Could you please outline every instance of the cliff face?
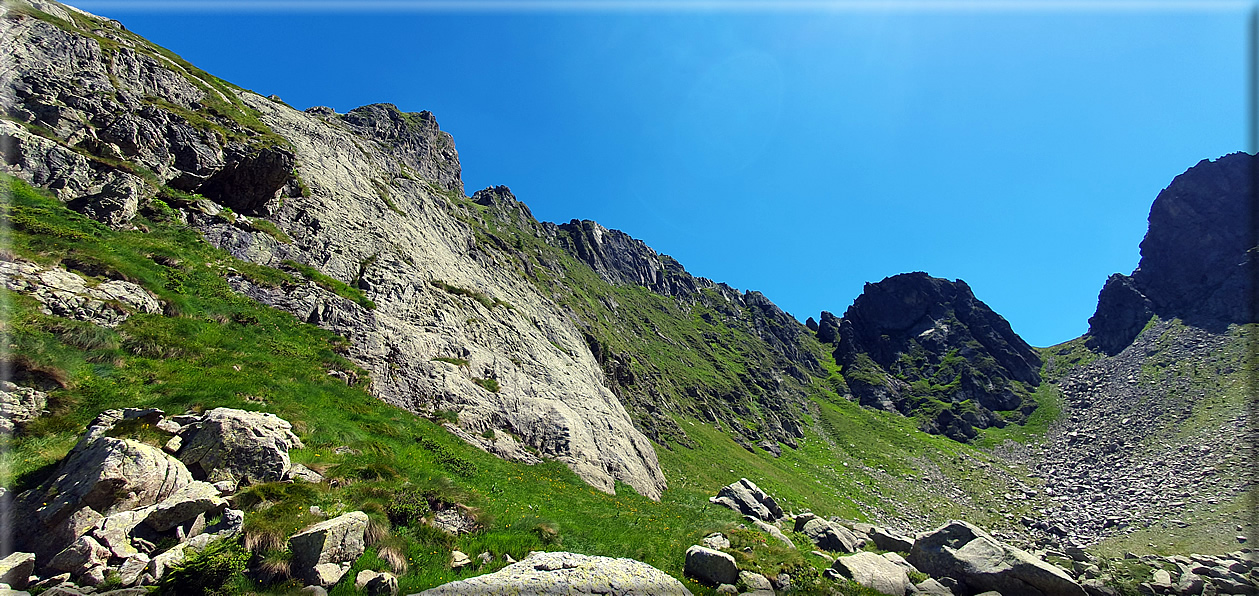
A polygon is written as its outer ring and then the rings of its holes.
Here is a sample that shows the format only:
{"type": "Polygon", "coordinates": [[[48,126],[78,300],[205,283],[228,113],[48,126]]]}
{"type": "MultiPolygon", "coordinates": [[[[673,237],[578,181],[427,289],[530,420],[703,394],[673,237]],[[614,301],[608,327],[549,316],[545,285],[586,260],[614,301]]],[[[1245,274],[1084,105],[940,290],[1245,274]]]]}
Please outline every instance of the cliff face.
{"type": "Polygon", "coordinates": [[[1090,319],[1089,346],[1113,355],[1129,345],[1153,314],[1165,319],[1179,318],[1192,325],[1219,332],[1229,324],[1259,321],[1254,290],[1257,240],[1254,213],[1259,157],[1237,152],[1213,161],[1204,160],[1177,177],[1156,198],[1150,210],[1148,231],[1141,245],[1142,260],[1131,276],[1113,275],[1100,293],[1097,313],[1090,319]]]}
{"type": "Polygon", "coordinates": [[[975,437],[977,428],[1004,424],[1007,419],[1018,420],[1036,407],[1028,392],[1040,383],[1038,354],[1012,330],[1007,322],[974,296],[968,285],[959,280],[951,282],[919,272],[897,275],[867,286],[840,319],[823,312],[817,334],[836,344],[834,357],[841,366],[849,388],[862,405],[924,417],[924,428],[961,440],[975,437]]]}
{"type": "Polygon", "coordinates": [[[114,23],[52,3],[16,5],[0,23],[0,37],[12,57],[0,80],[8,110],[1,122],[5,171],[53,191],[72,207],[114,226],[129,226],[137,211],[160,199],[207,239],[246,260],[295,271],[311,271],[309,283],[274,287],[233,275],[228,280],[237,291],[346,336],[350,341],[349,356],[372,373],[372,389],[381,399],[419,413],[457,411],[460,434],[506,457],[533,460],[536,454],[561,460],[597,488],[610,492],[618,480],[653,499],[666,487],[653,447],[603,381],[603,372],[568,314],[517,272],[512,255],[486,241],[478,205],[463,196],[454,142],[428,113],[404,114],[388,104],[365,106],[342,116],[322,107],[302,113],[282,103],[231,86],[187,64],[114,23]],[[487,427],[508,431],[492,442],[477,439],[487,427]],[[338,295],[336,281],[367,298],[354,300],[338,295]]]}

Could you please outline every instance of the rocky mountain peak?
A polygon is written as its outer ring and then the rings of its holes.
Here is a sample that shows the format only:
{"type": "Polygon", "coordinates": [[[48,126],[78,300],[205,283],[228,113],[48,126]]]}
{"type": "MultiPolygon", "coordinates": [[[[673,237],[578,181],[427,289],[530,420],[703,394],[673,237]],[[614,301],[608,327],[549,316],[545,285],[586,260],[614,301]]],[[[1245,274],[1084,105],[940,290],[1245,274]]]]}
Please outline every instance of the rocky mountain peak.
{"type": "Polygon", "coordinates": [[[1007,321],[975,297],[967,283],[932,277],[922,271],[891,276],[877,283],[868,283],[840,320],[825,312],[819,325],[819,339],[837,345],[834,353],[852,393],[862,404],[922,417],[925,428],[963,441],[973,437],[977,428],[1003,425],[1006,420],[1019,420],[1036,407],[1027,395],[1040,382],[1038,353],[1013,331],[1007,321]]]}
{"type": "Polygon", "coordinates": [[[1156,197],[1149,214],[1149,227],[1141,246],[1142,260],[1130,276],[1112,276],[1102,290],[1096,314],[1090,319],[1089,346],[1114,354],[1130,344],[1153,314],[1165,319],[1179,318],[1190,324],[1218,331],[1229,324],[1256,321],[1253,277],[1258,246],[1252,209],[1255,203],[1255,178],[1259,171],[1259,156],[1236,152],[1215,160],[1203,160],[1176,178],[1156,197]]]}
{"type": "Polygon", "coordinates": [[[421,178],[437,183],[442,190],[463,192],[463,184],[460,177],[461,169],[453,138],[449,133],[440,130],[435,117],[430,111],[404,112],[391,103],[378,103],[355,108],[340,118],[354,132],[362,137],[380,142],[397,156],[421,178]]]}

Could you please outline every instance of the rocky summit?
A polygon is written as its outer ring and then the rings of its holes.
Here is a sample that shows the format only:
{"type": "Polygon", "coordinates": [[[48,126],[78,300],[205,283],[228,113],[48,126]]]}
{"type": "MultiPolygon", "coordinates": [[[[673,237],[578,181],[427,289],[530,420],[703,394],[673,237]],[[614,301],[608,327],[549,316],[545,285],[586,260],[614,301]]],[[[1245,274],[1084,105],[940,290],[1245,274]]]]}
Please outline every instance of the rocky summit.
{"type": "Polygon", "coordinates": [[[825,311],[818,329],[819,337],[835,345],[834,360],[843,366],[848,388],[862,405],[923,417],[926,429],[963,441],[976,437],[977,429],[1004,425],[1008,420],[1021,421],[1037,407],[1030,394],[1040,382],[1040,356],[1012,330],[1008,322],[975,297],[965,282],[934,278],[921,271],[893,276],[867,286],[839,320],[825,311]]]}
{"type": "Polygon", "coordinates": [[[1220,332],[1230,324],[1259,322],[1254,283],[1256,267],[1257,225],[1253,209],[1259,157],[1237,152],[1214,160],[1204,160],[1177,177],[1156,197],[1150,211],[1148,231],[1140,246],[1142,258],[1131,275],[1113,274],[1100,292],[1097,312],[1089,321],[1089,345],[1114,356],[1131,342],[1154,315],[1167,319],[1180,318],[1193,325],[1220,332]]]}
{"type": "Polygon", "coordinates": [[[840,316],[825,311],[802,324],[763,294],[703,278],[634,237],[591,221],[543,222],[504,184],[466,193],[456,143],[431,113],[379,102],[340,113],[324,106],[300,109],[217,78],[112,21],[50,0],[6,2],[0,32],[7,55],[0,76],[1,213],[7,243],[0,252],[6,350],[0,356],[0,441],[5,450],[0,499],[0,594],[623,594],[1089,594],[1245,594],[1257,591],[1253,462],[1254,227],[1249,218],[1257,157],[1239,153],[1193,165],[1154,199],[1139,268],[1105,281],[1088,334],[1054,347],[1032,348],[963,281],[904,272],[867,285],[840,316]]]}

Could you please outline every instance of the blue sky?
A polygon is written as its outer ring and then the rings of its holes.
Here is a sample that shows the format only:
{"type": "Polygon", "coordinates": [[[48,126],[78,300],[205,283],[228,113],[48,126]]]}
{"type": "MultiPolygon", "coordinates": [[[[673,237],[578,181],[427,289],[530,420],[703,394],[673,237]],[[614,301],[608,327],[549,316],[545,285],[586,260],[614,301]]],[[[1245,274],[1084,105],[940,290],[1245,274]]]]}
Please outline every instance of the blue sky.
{"type": "Polygon", "coordinates": [[[827,309],[841,315],[866,283],[911,270],[964,281],[1032,345],[1052,345],[1083,334],[1106,276],[1135,268],[1151,202],[1173,177],[1203,159],[1246,149],[1246,4],[1112,5],[1112,9],[1018,8],[1016,3],[930,9],[845,4],[842,9],[752,10],[594,10],[590,9],[429,11],[417,3],[360,13],[347,6],[273,3],[271,11],[231,11],[232,5],[204,3],[196,10],[170,10],[174,5],[84,1],[78,6],[113,18],[216,75],[299,108],[327,104],[341,113],[366,103],[391,102],[408,111],[430,110],[457,141],[467,190],[505,183],[542,220],[590,219],[623,230],[682,262],[691,273],[763,293],[801,320],[827,309]]]}

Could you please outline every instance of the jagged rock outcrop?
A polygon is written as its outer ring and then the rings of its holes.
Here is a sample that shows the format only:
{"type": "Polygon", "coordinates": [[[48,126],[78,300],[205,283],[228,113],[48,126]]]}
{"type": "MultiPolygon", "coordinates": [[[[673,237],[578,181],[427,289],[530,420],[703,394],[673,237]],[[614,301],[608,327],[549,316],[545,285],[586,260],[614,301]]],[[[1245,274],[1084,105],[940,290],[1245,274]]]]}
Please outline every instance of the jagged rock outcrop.
{"type": "Polygon", "coordinates": [[[732,509],[742,514],[767,522],[773,522],[784,517],[784,512],[774,499],[747,478],[741,478],[740,480],[721,488],[716,496],[710,497],[709,501],[732,509]]]}
{"type": "MultiPolygon", "coordinates": [[[[1017,421],[1036,407],[1028,392],[1040,383],[1040,356],[1012,330],[1008,322],[976,297],[964,282],[934,278],[922,272],[895,275],[873,284],[868,283],[840,321],[835,357],[853,394],[862,405],[913,415],[924,411],[929,417],[925,429],[964,441],[974,437],[978,428],[1003,425],[1006,419],[996,412],[1017,421]]],[[[831,328],[835,318],[824,312],[818,331],[831,328]]]]}
{"type": "Polygon", "coordinates": [[[597,594],[612,596],[689,596],[690,592],[678,580],[647,564],[630,559],[619,559],[562,552],[531,552],[527,557],[496,572],[446,584],[421,592],[419,596],[476,596],[487,594],[518,592],[538,595],[597,594]]]}
{"type": "Polygon", "coordinates": [[[54,267],[44,267],[26,260],[5,258],[0,260],[0,273],[7,289],[33,297],[43,305],[42,313],[90,322],[105,327],[115,327],[123,322],[133,313],[159,313],[163,310],[157,299],[138,284],[122,280],[110,280],[97,283],[71,271],[54,267]]]}
{"type": "MultiPolygon", "coordinates": [[[[59,463],[47,480],[13,499],[14,545],[18,552],[32,553],[34,560],[14,563],[33,566],[47,580],[62,572],[79,585],[98,586],[114,575],[125,586],[154,584],[172,566],[182,562],[188,553],[205,547],[215,540],[236,535],[243,529],[243,511],[231,509],[217,486],[196,479],[180,460],[137,438],[174,437],[186,429],[202,430],[208,420],[220,420],[222,412],[214,410],[204,415],[185,415],[168,418],[161,410],[132,408],[104,411],[90,424],[76,445],[59,463]]],[[[257,449],[246,444],[252,440],[260,447],[274,446],[274,437],[266,432],[280,426],[287,429],[287,422],[256,416],[237,419],[257,421],[256,432],[243,431],[234,445],[240,453],[256,453],[257,449]]],[[[210,467],[204,472],[213,477],[220,470],[210,467]]]]}
{"type": "Polygon", "coordinates": [[[1256,305],[1255,268],[1259,266],[1259,246],[1253,212],[1259,156],[1236,152],[1215,160],[1204,160],[1175,178],[1155,199],[1150,211],[1148,231],[1141,244],[1142,260],[1130,276],[1112,275],[1102,290],[1096,314],[1089,320],[1088,345],[1113,356],[1129,344],[1153,314],[1165,319],[1179,318],[1191,324],[1218,332],[1231,323],[1259,322],[1259,309],[1256,305]]]}
{"type": "Polygon", "coordinates": [[[453,191],[462,196],[464,192],[460,165],[453,137],[440,129],[434,115],[428,111],[413,113],[402,112],[392,103],[365,105],[347,112],[341,119],[351,130],[363,138],[378,142],[395,155],[422,179],[436,183],[441,190],[453,191]]]}
{"type": "Polygon", "coordinates": [[[261,211],[287,185],[293,170],[293,154],[287,146],[250,125],[235,91],[202,72],[176,64],[117,23],[54,3],[20,3],[5,7],[9,14],[0,24],[0,35],[8,52],[8,67],[0,76],[8,119],[0,122],[0,149],[4,154],[4,170],[53,191],[66,203],[112,226],[126,225],[139,205],[156,196],[160,190],[147,176],[179,190],[198,193],[244,212],[261,211]],[[80,20],[94,23],[90,36],[80,26],[80,20]],[[136,165],[117,168],[120,159],[136,165]]]}

